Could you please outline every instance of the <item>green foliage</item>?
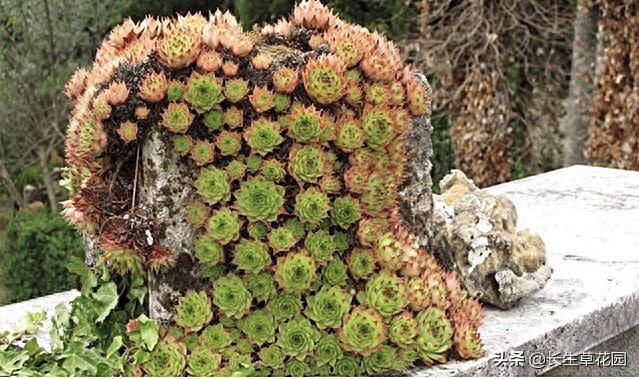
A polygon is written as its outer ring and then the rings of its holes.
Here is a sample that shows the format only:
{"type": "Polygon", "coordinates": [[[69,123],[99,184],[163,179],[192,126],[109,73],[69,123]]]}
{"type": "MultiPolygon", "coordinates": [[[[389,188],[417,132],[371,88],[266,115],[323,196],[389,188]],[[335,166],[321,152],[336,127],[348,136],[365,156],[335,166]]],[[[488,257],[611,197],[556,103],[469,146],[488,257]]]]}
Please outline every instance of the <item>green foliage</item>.
{"type": "Polygon", "coordinates": [[[66,266],[72,256],[83,257],[83,246],[81,238],[65,221],[62,217],[45,212],[24,212],[18,214],[8,223],[4,243],[0,248],[2,260],[2,273],[0,277],[6,290],[6,297],[2,299],[2,303],[11,303],[66,290],[71,289],[74,283],[74,277],[66,270],[66,266]]]}

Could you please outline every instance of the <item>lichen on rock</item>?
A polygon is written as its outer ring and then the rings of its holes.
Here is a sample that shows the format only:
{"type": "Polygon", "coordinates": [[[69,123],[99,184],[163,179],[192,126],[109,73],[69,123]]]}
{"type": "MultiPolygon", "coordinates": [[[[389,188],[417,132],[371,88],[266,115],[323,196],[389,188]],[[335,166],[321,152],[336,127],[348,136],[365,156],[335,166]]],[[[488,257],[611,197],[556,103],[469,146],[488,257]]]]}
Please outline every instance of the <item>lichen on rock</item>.
{"type": "Polygon", "coordinates": [[[434,195],[434,210],[433,217],[435,236],[433,242],[433,251],[446,266],[456,272],[467,290],[484,302],[506,309],[513,307],[520,299],[542,289],[553,270],[546,265],[546,255],[545,246],[541,238],[529,230],[517,230],[517,213],[514,204],[506,197],[481,191],[460,170],[453,170],[440,181],[441,195],[434,195]]]}

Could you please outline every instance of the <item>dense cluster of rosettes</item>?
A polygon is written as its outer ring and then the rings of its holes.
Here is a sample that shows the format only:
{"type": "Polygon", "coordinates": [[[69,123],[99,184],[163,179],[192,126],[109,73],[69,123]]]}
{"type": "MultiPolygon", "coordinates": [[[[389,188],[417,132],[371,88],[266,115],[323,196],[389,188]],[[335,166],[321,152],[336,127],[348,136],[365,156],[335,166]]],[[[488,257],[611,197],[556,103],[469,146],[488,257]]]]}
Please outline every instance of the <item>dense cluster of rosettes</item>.
{"type": "Polygon", "coordinates": [[[67,93],[74,103],[74,113],[68,129],[68,184],[73,194],[64,211],[68,219],[97,240],[106,264],[120,275],[139,275],[148,270],[161,270],[174,264],[176,255],[143,233],[153,225],[137,225],[135,202],[139,151],[147,132],[160,127],[184,162],[194,170],[193,199],[186,209],[187,220],[197,232],[191,256],[211,282],[209,289],[186,292],[175,307],[174,325],[167,327],[159,343],[149,353],[144,346],[131,346],[132,373],[155,376],[256,374],[263,375],[362,375],[409,368],[422,362],[428,365],[455,357],[467,359],[482,355],[477,329],[482,317],[481,306],[461,289],[455,274],[444,272],[400,222],[397,198],[406,159],[406,137],[412,120],[429,112],[429,97],[409,67],[404,67],[397,48],[384,37],[340,20],[317,0],[299,3],[288,20],[261,27],[261,33],[244,33],[231,14],[218,12],[208,18],[195,14],[164,21],[148,18],[138,24],[128,21],[114,29],[98,51],[92,71],[78,70],[67,86],[67,93]]]}

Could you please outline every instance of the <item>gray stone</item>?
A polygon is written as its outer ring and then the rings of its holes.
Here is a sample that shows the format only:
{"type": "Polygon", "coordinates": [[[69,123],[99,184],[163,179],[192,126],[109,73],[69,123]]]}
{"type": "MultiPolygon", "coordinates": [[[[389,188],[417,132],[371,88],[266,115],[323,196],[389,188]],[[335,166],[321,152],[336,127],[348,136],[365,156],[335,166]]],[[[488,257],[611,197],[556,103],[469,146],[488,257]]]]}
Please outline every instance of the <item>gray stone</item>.
{"type": "MultiPolygon", "coordinates": [[[[413,126],[408,135],[407,146],[407,160],[402,187],[399,194],[400,209],[403,221],[414,235],[419,236],[419,243],[428,250],[433,236],[432,215],[433,202],[432,197],[432,182],[431,175],[433,150],[431,136],[433,128],[431,124],[430,112],[425,116],[413,119],[413,126]]],[[[432,89],[425,76],[418,73],[417,77],[428,90],[428,94],[432,99],[432,89]]]]}
{"type": "Polygon", "coordinates": [[[546,257],[544,243],[540,237],[528,230],[517,231],[517,212],[514,204],[506,197],[481,191],[459,169],[453,171],[440,181],[441,195],[434,195],[434,212],[433,216],[435,231],[433,250],[437,256],[448,268],[457,272],[465,288],[484,302],[506,309],[511,308],[522,298],[540,290],[548,280],[553,270],[545,265],[546,257]]]}

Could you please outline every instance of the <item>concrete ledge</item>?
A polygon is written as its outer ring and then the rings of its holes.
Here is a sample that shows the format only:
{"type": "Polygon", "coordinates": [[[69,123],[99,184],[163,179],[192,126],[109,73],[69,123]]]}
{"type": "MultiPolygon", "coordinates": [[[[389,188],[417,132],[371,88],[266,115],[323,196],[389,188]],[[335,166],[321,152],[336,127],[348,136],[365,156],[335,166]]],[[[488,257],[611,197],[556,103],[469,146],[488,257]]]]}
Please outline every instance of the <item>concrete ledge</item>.
{"type": "MultiPolygon", "coordinates": [[[[580,166],[567,168],[489,188],[489,192],[508,196],[516,205],[519,217],[519,228],[531,228],[544,239],[548,253],[548,264],[555,270],[546,287],[511,310],[487,309],[487,317],[480,331],[485,344],[485,357],[474,361],[453,362],[424,369],[416,369],[411,372],[416,376],[529,376],[541,374],[556,366],[565,355],[577,355],[639,324],[639,172],[580,166]],[[545,363],[538,362],[531,364],[531,357],[539,358],[542,354],[545,358],[545,363]],[[551,362],[549,357],[557,357],[551,362]]],[[[50,315],[58,303],[70,301],[78,295],[77,291],[69,291],[0,308],[0,329],[12,328],[26,312],[44,309],[50,315]]],[[[39,337],[40,342],[49,342],[46,333],[39,337]]],[[[616,367],[615,375],[623,375],[623,368],[616,367]]]]}

